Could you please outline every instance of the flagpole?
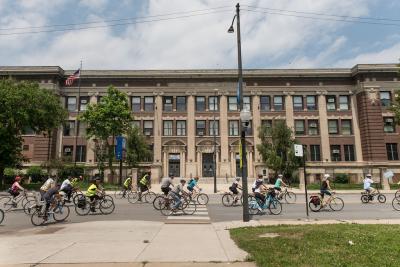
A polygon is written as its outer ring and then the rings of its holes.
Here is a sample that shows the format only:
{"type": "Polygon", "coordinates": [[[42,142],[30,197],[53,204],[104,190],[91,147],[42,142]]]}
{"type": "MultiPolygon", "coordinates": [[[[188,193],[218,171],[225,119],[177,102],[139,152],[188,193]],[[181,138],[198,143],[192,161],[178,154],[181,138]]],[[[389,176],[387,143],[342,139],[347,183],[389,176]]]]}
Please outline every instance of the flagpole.
{"type": "Polygon", "coordinates": [[[81,84],[82,66],[82,59],[80,62],[79,76],[78,83],[78,90],[77,109],[76,124],[75,129],[76,127],[75,141],[74,154],[73,152],[74,158],[74,166],[76,166],[77,147],[79,131],[79,123],[78,119],[80,112],[80,94],[81,84]]]}

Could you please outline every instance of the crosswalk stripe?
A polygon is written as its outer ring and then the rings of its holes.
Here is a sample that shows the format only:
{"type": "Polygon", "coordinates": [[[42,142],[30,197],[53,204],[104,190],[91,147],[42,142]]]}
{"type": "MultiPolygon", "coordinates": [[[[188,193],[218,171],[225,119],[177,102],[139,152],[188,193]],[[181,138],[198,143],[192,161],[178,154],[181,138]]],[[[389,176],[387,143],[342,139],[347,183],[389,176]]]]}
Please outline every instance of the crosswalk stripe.
{"type": "Polygon", "coordinates": [[[210,219],[207,207],[207,205],[202,205],[196,204],[196,209],[193,207],[188,207],[187,210],[188,212],[193,211],[195,212],[191,215],[186,215],[182,213],[179,213],[177,217],[177,215],[172,215],[167,217],[167,222],[170,223],[209,223],[210,219]]]}
{"type": "Polygon", "coordinates": [[[167,220],[210,220],[210,217],[206,216],[208,217],[194,216],[168,216],[167,220]]]}

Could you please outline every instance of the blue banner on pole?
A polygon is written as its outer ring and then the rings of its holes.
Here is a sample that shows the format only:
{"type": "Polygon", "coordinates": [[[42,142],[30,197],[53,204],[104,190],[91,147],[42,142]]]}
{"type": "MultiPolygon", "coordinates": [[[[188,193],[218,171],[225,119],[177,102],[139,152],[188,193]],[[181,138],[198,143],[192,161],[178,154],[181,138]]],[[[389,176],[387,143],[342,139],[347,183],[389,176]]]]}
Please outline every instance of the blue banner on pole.
{"type": "Polygon", "coordinates": [[[122,160],[123,155],[123,151],[125,144],[125,140],[123,136],[117,136],[116,139],[116,159],[118,160],[122,160]]]}

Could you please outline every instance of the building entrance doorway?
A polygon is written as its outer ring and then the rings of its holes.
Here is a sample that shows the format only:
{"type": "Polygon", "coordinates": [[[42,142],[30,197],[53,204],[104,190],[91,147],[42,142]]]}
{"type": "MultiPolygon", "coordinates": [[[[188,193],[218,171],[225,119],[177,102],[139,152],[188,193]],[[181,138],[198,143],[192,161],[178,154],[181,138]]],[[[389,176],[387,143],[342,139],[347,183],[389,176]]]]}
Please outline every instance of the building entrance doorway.
{"type": "Polygon", "coordinates": [[[214,159],[214,154],[212,153],[203,153],[202,156],[202,176],[205,177],[213,177],[214,175],[214,170],[215,166],[214,159]]]}
{"type": "MultiPolygon", "coordinates": [[[[240,155],[238,154],[236,154],[236,177],[242,177],[242,174],[240,166],[240,155]]],[[[245,170],[244,170],[248,177],[247,168],[246,166],[245,170]]]]}
{"type": "Polygon", "coordinates": [[[180,155],[178,154],[169,154],[169,158],[168,167],[169,172],[168,175],[172,175],[175,177],[180,177],[180,155]]]}

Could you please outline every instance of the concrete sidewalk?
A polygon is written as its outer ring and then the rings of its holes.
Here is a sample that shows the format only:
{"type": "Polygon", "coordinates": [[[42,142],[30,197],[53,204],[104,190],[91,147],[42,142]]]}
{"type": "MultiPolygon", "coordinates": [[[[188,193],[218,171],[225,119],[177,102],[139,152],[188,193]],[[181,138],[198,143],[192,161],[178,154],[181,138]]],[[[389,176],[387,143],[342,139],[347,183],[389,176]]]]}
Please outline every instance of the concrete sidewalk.
{"type": "Polygon", "coordinates": [[[42,227],[36,227],[14,233],[7,233],[5,227],[0,229],[0,264],[39,264],[62,263],[118,263],[141,262],[163,262],[167,263],[178,262],[202,262],[206,263],[215,262],[228,262],[245,261],[247,253],[239,249],[230,238],[229,231],[222,229],[217,229],[211,224],[194,225],[188,224],[166,224],[158,222],[132,221],[96,221],[83,223],[67,224],[58,224],[42,227]]]}

